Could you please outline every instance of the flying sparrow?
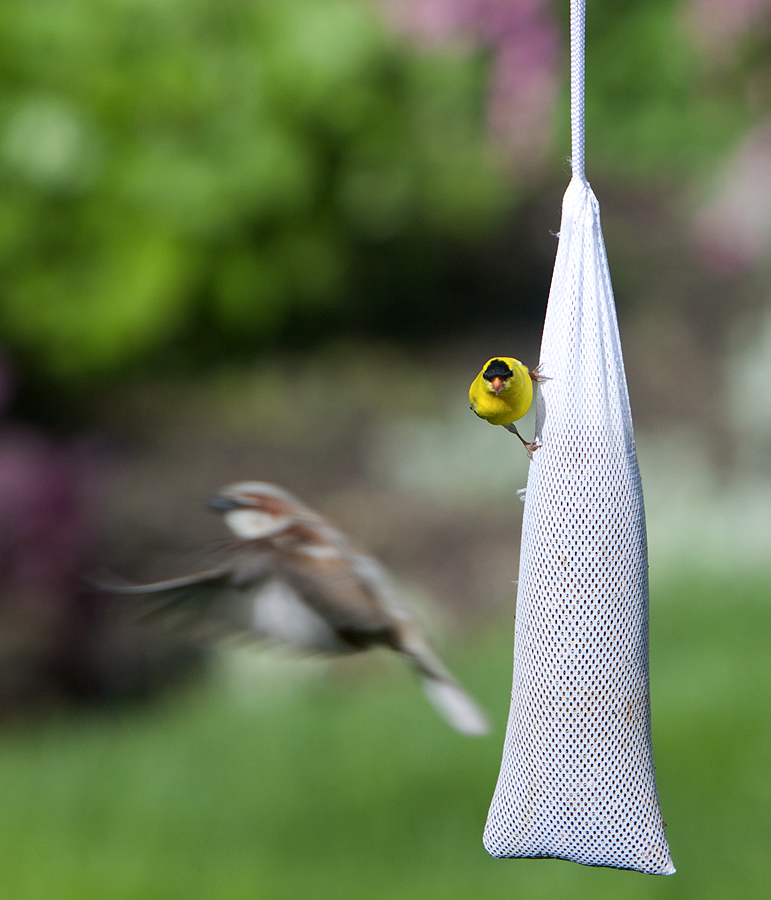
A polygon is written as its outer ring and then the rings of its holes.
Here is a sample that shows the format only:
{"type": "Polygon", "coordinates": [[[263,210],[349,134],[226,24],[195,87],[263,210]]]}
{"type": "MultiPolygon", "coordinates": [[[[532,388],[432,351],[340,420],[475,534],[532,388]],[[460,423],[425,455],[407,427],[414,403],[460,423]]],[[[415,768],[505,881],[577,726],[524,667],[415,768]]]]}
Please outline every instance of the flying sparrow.
{"type": "Polygon", "coordinates": [[[452,727],[467,735],[483,735],[489,730],[485,714],[454,678],[432,650],[418,626],[399,605],[397,593],[383,567],[354,544],[324,518],[277,485],[261,482],[243,482],[226,487],[207,504],[220,513],[238,540],[228,546],[223,562],[203,571],[164,581],[138,585],[101,584],[112,592],[146,596],[148,614],[177,620],[180,625],[197,630],[230,632],[287,644],[306,652],[351,653],[377,646],[389,647],[408,660],[420,678],[428,698],[452,727]]]}

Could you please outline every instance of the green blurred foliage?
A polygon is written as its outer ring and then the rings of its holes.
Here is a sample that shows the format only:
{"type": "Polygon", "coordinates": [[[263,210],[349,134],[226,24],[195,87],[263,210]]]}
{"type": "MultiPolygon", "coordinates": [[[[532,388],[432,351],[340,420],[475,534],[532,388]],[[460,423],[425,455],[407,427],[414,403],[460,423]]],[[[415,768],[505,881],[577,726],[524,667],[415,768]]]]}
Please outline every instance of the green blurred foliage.
{"type": "Polygon", "coordinates": [[[499,900],[503,897],[585,900],[760,900],[768,895],[771,780],[768,769],[771,723],[763,705],[771,678],[767,649],[771,617],[767,581],[733,574],[710,579],[689,570],[673,581],[653,582],[651,617],[651,681],[654,747],[658,785],[677,875],[666,878],[550,860],[493,860],[482,849],[481,834],[498,772],[510,696],[513,622],[500,623],[485,638],[466,635],[466,647],[452,654],[452,665],[491,713],[495,731],[489,739],[469,739],[453,733],[433,714],[405,666],[375,655],[339,661],[324,680],[303,679],[302,661],[283,659],[284,666],[234,669],[230,688],[147,709],[4,730],[0,738],[0,786],[5,814],[0,818],[5,896],[19,900],[96,900],[304,898],[311,900],[499,900]]]}
{"type": "MultiPolygon", "coordinates": [[[[532,316],[545,287],[547,263],[511,235],[476,256],[480,239],[516,208],[524,187],[515,159],[506,174],[485,130],[485,84],[489,73],[485,50],[420,49],[387,29],[373,0],[20,0],[0,8],[0,345],[11,350],[17,365],[51,383],[93,378],[159,360],[195,362],[238,350],[253,353],[280,340],[359,324],[405,334],[418,319],[440,331],[466,309],[464,322],[474,322],[479,304],[512,307],[532,316]],[[484,283],[487,270],[508,271],[506,284],[484,283]]],[[[706,173],[758,115],[746,85],[748,71],[757,75],[759,44],[750,42],[726,66],[700,52],[682,0],[592,0],[587,19],[587,172],[624,183],[650,178],[681,185],[706,173]]],[[[549,158],[526,165],[530,187],[566,168],[549,158]]],[[[554,150],[569,152],[567,96],[556,113],[561,130],[554,150]]],[[[564,23],[566,49],[568,0],[552,0],[564,23]]]]}
{"type": "MultiPolygon", "coordinates": [[[[586,42],[586,102],[587,170],[624,178],[670,180],[682,183],[683,178],[704,177],[714,167],[717,156],[728,148],[758,115],[747,95],[746,82],[748,58],[738,57],[726,66],[720,66],[699,48],[687,0],[592,0],[587,5],[586,42]]],[[[560,124],[569,127],[567,112],[560,116],[560,124]]],[[[559,4],[567,13],[569,2],[559,4]]]]}
{"type": "Polygon", "coordinates": [[[407,234],[466,235],[488,222],[507,194],[485,140],[480,60],[449,53],[417,51],[386,32],[375,7],[361,0],[21,0],[0,10],[0,340],[30,367],[62,379],[121,369],[197,329],[215,337],[268,343],[293,311],[311,315],[346,302],[346,276],[355,248],[407,234]]]}

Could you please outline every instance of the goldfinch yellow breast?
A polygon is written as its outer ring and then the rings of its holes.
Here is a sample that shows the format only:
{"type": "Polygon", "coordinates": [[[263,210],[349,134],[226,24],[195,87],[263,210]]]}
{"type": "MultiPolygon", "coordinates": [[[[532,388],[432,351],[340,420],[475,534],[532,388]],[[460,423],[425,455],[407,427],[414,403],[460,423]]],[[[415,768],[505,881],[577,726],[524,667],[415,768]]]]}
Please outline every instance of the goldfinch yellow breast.
{"type": "Polygon", "coordinates": [[[503,357],[495,357],[488,361],[471,384],[469,395],[471,409],[480,417],[492,424],[505,426],[518,420],[525,415],[531,406],[533,394],[532,379],[527,367],[515,358],[503,357]]]}

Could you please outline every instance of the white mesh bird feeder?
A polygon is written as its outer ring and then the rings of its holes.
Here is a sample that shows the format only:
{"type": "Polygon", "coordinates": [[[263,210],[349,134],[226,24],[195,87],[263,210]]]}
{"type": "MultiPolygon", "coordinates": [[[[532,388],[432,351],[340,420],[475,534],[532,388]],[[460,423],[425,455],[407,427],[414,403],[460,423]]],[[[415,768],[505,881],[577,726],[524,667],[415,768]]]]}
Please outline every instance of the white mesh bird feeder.
{"type": "Polygon", "coordinates": [[[657,874],[674,874],[658,801],[651,744],[648,662],[648,568],[644,507],[614,302],[597,201],[584,175],[584,0],[571,0],[572,179],[564,197],[559,242],[541,346],[540,371],[550,379],[538,387],[536,435],[542,446],[534,454],[527,481],[517,601],[512,699],[501,768],[484,835],[485,848],[495,857],[548,857],[657,874]]]}

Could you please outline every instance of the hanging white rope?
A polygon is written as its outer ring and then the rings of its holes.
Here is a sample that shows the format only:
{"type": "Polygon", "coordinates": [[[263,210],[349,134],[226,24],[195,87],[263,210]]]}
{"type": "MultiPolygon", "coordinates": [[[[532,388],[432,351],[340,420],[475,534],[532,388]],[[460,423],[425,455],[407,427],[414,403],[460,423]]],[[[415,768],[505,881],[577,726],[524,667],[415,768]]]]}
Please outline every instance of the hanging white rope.
{"type": "Polygon", "coordinates": [[[490,854],[500,857],[557,857],[585,864],[668,874],[674,873],[658,801],[651,744],[648,674],[648,586],[645,517],[615,306],[596,199],[584,176],[584,0],[572,0],[571,11],[572,179],[564,198],[559,242],[541,346],[540,370],[551,379],[538,388],[536,435],[541,444],[530,466],[525,503],[516,619],[512,700],[500,774],[483,840],[490,854]]]}
{"type": "Polygon", "coordinates": [[[571,0],[570,15],[571,67],[571,117],[572,169],[573,177],[585,182],[584,162],[585,158],[585,0],[571,0]]]}

